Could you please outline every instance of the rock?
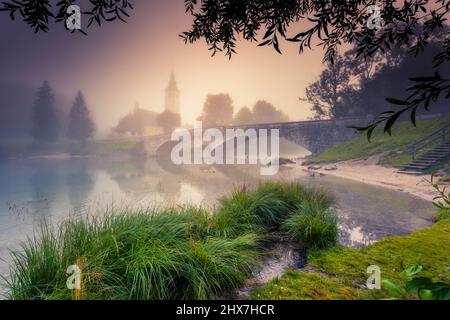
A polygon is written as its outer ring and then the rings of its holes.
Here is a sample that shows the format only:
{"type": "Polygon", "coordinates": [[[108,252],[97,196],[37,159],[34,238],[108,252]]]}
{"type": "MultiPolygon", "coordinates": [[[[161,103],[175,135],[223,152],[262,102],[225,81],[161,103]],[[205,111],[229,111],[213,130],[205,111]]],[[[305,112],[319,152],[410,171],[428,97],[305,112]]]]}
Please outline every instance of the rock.
{"type": "Polygon", "coordinates": [[[332,166],[324,168],[324,170],[329,171],[333,171],[338,169],[336,165],[332,166]]]}
{"type": "Polygon", "coordinates": [[[309,166],[308,169],[309,170],[318,170],[322,168],[322,166],[318,165],[311,165],[313,166],[309,166]]]}

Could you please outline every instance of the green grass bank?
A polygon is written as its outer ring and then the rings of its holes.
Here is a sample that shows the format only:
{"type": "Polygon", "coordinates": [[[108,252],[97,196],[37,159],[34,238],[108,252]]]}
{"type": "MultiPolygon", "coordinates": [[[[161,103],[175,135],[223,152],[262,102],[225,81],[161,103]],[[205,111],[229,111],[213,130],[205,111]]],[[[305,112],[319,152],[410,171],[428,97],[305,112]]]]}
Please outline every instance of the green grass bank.
{"type": "Polygon", "coordinates": [[[241,187],[228,196],[222,198],[214,211],[194,207],[159,209],[113,213],[100,218],[67,221],[56,230],[44,225],[39,234],[24,244],[22,250],[13,253],[11,277],[8,281],[8,299],[42,299],[46,300],[75,299],[205,299],[217,297],[241,286],[260,264],[272,232],[284,232],[299,245],[315,250],[335,246],[337,235],[336,218],[330,208],[333,200],[323,191],[303,187],[297,184],[265,183],[252,188],[241,187]],[[66,270],[70,265],[77,265],[81,270],[81,290],[68,290],[66,283],[68,278],[66,270]]]}
{"type": "MultiPolygon", "coordinates": [[[[380,128],[376,128],[369,143],[367,139],[367,135],[363,134],[354,140],[338,144],[323,152],[308,159],[305,163],[309,164],[327,162],[334,162],[355,159],[364,159],[374,155],[383,154],[379,164],[399,167],[411,161],[411,157],[408,151],[409,144],[419,140],[439,129],[449,122],[450,118],[435,120],[418,120],[415,128],[410,121],[398,122],[393,128],[391,137],[380,128]]],[[[441,165],[442,168],[450,163],[450,159],[446,159],[441,165]]],[[[440,142],[433,143],[429,147],[430,149],[440,142]]]]}
{"type": "MultiPolygon", "coordinates": [[[[308,253],[308,269],[303,271],[289,270],[283,277],[275,279],[266,285],[254,290],[251,295],[253,299],[322,299],[326,300],[331,299],[383,299],[391,297],[386,290],[369,290],[364,288],[368,277],[367,267],[371,265],[379,265],[382,279],[388,279],[400,286],[402,285],[402,279],[401,272],[409,265],[414,264],[423,266],[421,275],[450,285],[450,219],[444,219],[430,227],[405,236],[389,237],[362,249],[335,247],[320,251],[315,250],[308,253]]],[[[402,299],[413,298],[405,293],[395,297],[402,299]]]]}

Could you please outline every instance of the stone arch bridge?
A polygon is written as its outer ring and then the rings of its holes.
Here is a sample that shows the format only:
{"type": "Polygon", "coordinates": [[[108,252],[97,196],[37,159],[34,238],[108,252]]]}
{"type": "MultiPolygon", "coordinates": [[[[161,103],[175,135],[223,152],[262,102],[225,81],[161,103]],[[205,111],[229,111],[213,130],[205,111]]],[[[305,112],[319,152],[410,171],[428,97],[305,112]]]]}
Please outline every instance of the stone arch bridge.
{"type": "MultiPolygon", "coordinates": [[[[338,143],[351,140],[359,136],[355,129],[348,128],[352,126],[362,126],[366,125],[373,119],[370,117],[361,117],[357,118],[340,118],[328,120],[319,120],[260,124],[242,125],[223,127],[219,128],[223,132],[227,129],[241,129],[246,130],[252,128],[257,130],[262,129],[279,129],[280,137],[297,144],[309,150],[313,154],[317,154],[338,143]]],[[[144,137],[145,148],[148,155],[156,156],[166,153],[175,144],[171,140],[170,135],[162,135],[158,136],[150,136],[144,137]]],[[[203,131],[208,129],[204,127],[203,131]]]]}

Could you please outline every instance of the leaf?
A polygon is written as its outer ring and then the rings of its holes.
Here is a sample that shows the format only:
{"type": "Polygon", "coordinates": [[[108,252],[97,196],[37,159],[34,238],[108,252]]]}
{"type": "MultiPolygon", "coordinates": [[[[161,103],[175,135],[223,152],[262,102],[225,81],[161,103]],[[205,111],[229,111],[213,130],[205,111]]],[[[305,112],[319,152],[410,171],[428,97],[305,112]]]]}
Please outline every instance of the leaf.
{"type": "Polygon", "coordinates": [[[416,125],[416,117],[417,107],[415,107],[411,112],[411,113],[410,117],[411,121],[416,128],[417,123],[416,125]]]}
{"type": "Polygon", "coordinates": [[[396,99],[394,98],[386,98],[386,101],[392,104],[397,105],[404,105],[404,106],[412,104],[409,101],[396,99]]]}
{"type": "Polygon", "coordinates": [[[382,284],[383,288],[387,290],[390,293],[397,296],[401,296],[402,294],[402,292],[400,288],[395,284],[389,280],[388,279],[384,279],[383,281],[382,279],[382,284]]]}
{"type": "Polygon", "coordinates": [[[407,281],[406,286],[407,293],[416,294],[422,289],[427,289],[432,287],[433,283],[430,278],[424,277],[416,277],[411,280],[407,281]]]}
{"type": "Polygon", "coordinates": [[[433,298],[433,294],[431,290],[425,289],[424,290],[420,290],[418,295],[421,300],[434,300],[433,298]]]}
{"type": "Polygon", "coordinates": [[[411,277],[421,272],[423,268],[423,267],[419,265],[411,264],[412,265],[408,265],[402,273],[407,277],[411,277]]]}
{"type": "Polygon", "coordinates": [[[277,36],[275,35],[273,39],[273,45],[276,51],[280,54],[282,54],[282,53],[279,47],[279,44],[277,36]]]}

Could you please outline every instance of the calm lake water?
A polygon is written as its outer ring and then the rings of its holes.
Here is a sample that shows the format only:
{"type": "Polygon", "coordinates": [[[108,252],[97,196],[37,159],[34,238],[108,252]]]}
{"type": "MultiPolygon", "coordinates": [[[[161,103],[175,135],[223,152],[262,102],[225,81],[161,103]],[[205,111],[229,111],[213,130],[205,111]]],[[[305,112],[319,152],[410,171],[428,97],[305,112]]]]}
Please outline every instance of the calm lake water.
{"type": "MultiPolygon", "coordinates": [[[[150,159],[143,161],[121,161],[86,159],[54,160],[35,160],[0,161],[0,259],[0,273],[4,275],[8,273],[9,249],[16,249],[22,241],[33,235],[40,222],[44,220],[53,224],[57,224],[70,217],[78,217],[86,215],[101,215],[106,209],[126,207],[145,207],[159,205],[190,204],[214,206],[218,197],[230,192],[234,186],[258,183],[262,178],[259,174],[259,168],[252,166],[221,166],[217,167],[195,166],[174,167],[167,159],[150,159]]],[[[403,193],[329,176],[312,177],[298,168],[281,168],[279,174],[271,179],[302,182],[307,185],[325,188],[335,197],[341,229],[340,243],[350,246],[360,246],[371,243],[386,236],[404,234],[432,224],[433,208],[431,203],[403,193]]]]}

